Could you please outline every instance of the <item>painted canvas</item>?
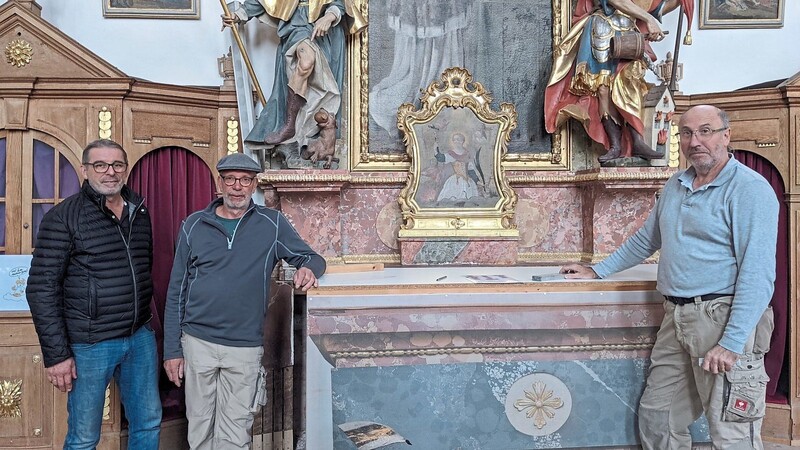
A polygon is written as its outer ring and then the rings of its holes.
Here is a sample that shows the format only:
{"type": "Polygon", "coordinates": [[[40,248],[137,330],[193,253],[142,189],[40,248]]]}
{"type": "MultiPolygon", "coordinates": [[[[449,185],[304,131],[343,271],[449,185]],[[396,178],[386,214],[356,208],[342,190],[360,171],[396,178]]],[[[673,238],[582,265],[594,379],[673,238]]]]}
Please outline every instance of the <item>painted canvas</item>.
{"type": "Polygon", "coordinates": [[[749,28],[777,28],[783,26],[785,0],[700,0],[700,19],[699,28],[704,29],[749,28]]]}
{"type": "Polygon", "coordinates": [[[415,125],[416,133],[420,141],[420,181],[416,199],[421,208],[454,208],[493,207],[500,199],[493,171],[493,151],[497,136],[499,125],[482,123],[473,112],[467,108],[453,109],[443,109],[435,119],[425,124],[415,125]]]}
{"type": "Polygon", "coordinates": [[[397,110],[400,104],[407,102],[419,105],[420,92],[449,67],[464,67],[483,83],[496,102],[511,102],[520,113],[520,125],[512,132],[507,151],[514,153],[549,153],[551,149],[550,137],[545,133],[542,115],[544,91],[551,68],[552,34],[552,2],[520,2],[516,0],[384,0],[369,2],[369,153],[389,153],[402,152],[404,148],[397,126],[397,110]]]}
{"type": "Polygon", "coordinates": [[[200,19],[199,4],[199,0],[103,0],[103,15],[107,18],[156,18],[179,19],[200,19]]]}

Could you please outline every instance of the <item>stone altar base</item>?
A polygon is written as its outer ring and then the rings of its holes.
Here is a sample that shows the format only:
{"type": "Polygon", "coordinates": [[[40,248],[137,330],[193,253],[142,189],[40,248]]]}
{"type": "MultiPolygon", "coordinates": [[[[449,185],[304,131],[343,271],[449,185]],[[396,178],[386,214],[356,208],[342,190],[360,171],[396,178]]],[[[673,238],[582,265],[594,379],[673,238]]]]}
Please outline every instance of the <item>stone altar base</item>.
{"type": "Polygon", "coordinates": [[[518,238],[465,238],[461,239],[451,238],[399,238],[398,241],[402,265],[443,265],[447,264],[470,265],[492,265],[509,266],[517,263],[517,256],[518,238]]]}

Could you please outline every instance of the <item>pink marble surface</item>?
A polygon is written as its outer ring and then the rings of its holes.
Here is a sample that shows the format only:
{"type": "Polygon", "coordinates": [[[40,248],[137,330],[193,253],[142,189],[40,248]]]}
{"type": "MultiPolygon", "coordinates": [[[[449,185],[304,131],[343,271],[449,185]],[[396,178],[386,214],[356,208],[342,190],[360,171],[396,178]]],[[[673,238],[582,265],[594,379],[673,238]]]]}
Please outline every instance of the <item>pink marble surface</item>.
{"type": "MultiPolygon", "coordinates": [[[[607,179],[574,182],[565,174],[564,183],[517,183],[514,187],[518,197],[515,221],[521,234],[515,249],[479,244],[470,245],[452,259],[452,263],[513,264],[518,260],[514,253],[554,254],[559,255],[582,253],[604,255],[612,252],[644,222],[654,202],[654,195],[663,183],[663,179],[654,179],[653,175],[667,175],[675,169],[642,168],[611,168],[584,172],[577,175],[594,177],[599,173],[607,179]],[[642,180],[629,179],[640,171],[642,180]]],[[[264,195],[266,205],[283,211],[315,249],[326,256],[340,257],[350,255],[386,255],[391,258],[400,256],[404,264],[412,261],[419,250],[419,244],[404,244],[403,253],[396,238],[402,221],[397,201],[401,188],[400,184],[384,183],[354,184],[344,181],[278,181],[267,188],[264,195]]],[[[313,173],[294,173],[310,177],[320,170],[313,173]]],[[[368,179],[370,174],[360,174],[361,178],[368,179]]]]}
{"type": "Polygon", "coordinates": [[[663,306],[659,303],[630,303],[632,304],[592,305],[536,306],[492,308],[487,307],[427,308],[423,310],[399,307],[369,310],[350,310],[330,313],[324,310],[310,310],[308,320],[308,334],[313,335],[439,331],[470,330],[476,331],[519,330],[555,330],[591,328],[596,329],[658,327],[663,316],[663,306]]]}
{"type": "Polygon", "coordinates": [[[591,224],[593,237],[592,246],[586,250],[603,254],[611,253],[642,226],[648,216],[655,202],[655,188],[644,188],[634,190],[624,189],[601,189],[594,198],[594,205],[591,224]]]}
{"type": "Polygon", "coordinates": [[[314,250],[324,256],[337,256],[342,254],[342,242],[340,230],[339,203],[340,204],[339,192],[324,192],[320,193],[304,192],[280,193],[280,208],[299,233],[314,250]]]}
{"type": "Polygon", "coordinates": [[[519,198],[515,220],[520,233],[519,252],[548,252],[561,253],[582,251],[582,238],[583,232],[581,188],[573,186],[567,187],[521,187],[515,188],[519,198]]]}
{"type": "Polygon", "coordinates": [[[528,360],[533,353],[540,360],[628,358],[647,355],[663,315],[663,307],[659,304],[642,304],[611,307],[583,306],[508,308],[465,307],[457,309],[433,308],[422,311],[405,308],[334,312],[311,310],[308,317],[309,334],[320,349],[329,354],[338,367],[370,366],[528,360]],[[348,354],[343,352],[366,352],[371,354],[348,354]]]}
{"type": "Polygon", "coordinates": [[[469,265],[473,264],[502,266],[513,265],[517,262],[517,253],[518,241],[509,239],[503,240],[494,240],[487,238],[474,239],[467,242],[455,240],[450,241],[439,239],[411,239],[405,238],[400,240],[401,265],[453,264],[469,265]],[[455,255],[444,251],[439,253],[447,256],[447,260],[430,260],[423,254],[432,248],[449,246],[447,244],[455,244],[451,246],[460,249],[455,255]]]}
{"type": "Polygon", "coordinates": [[[399,187],[370,186],[366,188],[352,188],[346,189],[342,192],[341,209],[343,248],[345,254],[394,254],[398,253],[396,237],[400,227],[400,212],[397,201],[400,191],[399,187]]]}

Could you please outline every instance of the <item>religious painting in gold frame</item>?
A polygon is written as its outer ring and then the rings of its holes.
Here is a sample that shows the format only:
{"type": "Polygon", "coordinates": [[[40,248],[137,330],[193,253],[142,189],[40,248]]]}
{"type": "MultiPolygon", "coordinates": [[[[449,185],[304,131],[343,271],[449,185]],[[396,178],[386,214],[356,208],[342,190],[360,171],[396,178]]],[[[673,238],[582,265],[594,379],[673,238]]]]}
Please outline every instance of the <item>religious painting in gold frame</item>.
{"type": "Polygon", "coordinates": [[[200,19],[199,4],[200,0],[103,0],[103,16],[106,18],[144,18],[167,19],[200,19]]]}
{"type": "Polygon", "coordinates": [[[502,103],[498,112],[489,108],[492,99],[488,91],[464,68],[453,67],[445,70],[439,80],[432,82],[421,97],[421,110],[410,103],[404,103],[398,110],[397,119],[410,161],[406,186],[402,189],[398,200],[403,220],[398,237],[515,237],[519,235],[513,220],[517,196],[507,182],[502,160],[506,153],[510,134],[517,125],[517,112],[511,103],[502,103]]]}
{"type": "Polygon", "coordinates": [[[544,131],[543,108],[545,87],[550,74],[553,50],[569,31],[572,6],[570,0],[552,0],[545,2],[521,2],[517,0],[442,2],[435,0],[352,0],[369,20],[369,28],[348,42],[348,80],[347,145],[349,149],[349,166],[351,171],[406,171],[411,163],[402,145],[402,139],[394,125],[393,111],[403,102],[417,103],[419,93],[447,67],[460,66],[469,69],[499,100],[512,102],[521,113],[519,126],[512,136],[502,165],[511,170],[571,170],[571,139],[569,127],[563,126],[550,136],[544,131]],[[445,48],[464,50],[463,64],[438,54],[445,48]],[[535,71],[520,69],[518,63],[536,59],[535,71]],[[403,74],[407,70],[414,73],[411,81],[392,77],[393,73],[403,74]],[[472,40],[468,46],[458,42],[459,33],[472,40]],[[421,55],[425,48],[431,51],[431,55],[421,55]],[[420,13],[435,10],[436,14],[420,13]],[[502,60],[492,59],[501,54],[502,60]],[[389,66],[381,71],[381,64],[389,66]]]}
{"type": "Polygon", "coordinates": [[[699,7],[699,29],[730,29],[779,28],[783,27],[784,20],[785,0],[764,0],[754,1],[734,0],[721,2],[717,0],[700,0],[699,7]]]}

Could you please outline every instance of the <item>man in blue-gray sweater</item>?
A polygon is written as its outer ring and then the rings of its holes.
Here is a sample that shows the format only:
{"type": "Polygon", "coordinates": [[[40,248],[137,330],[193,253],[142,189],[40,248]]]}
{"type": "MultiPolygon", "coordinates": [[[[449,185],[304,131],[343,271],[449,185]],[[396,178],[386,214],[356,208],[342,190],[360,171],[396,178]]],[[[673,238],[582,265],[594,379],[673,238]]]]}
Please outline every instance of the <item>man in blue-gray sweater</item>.
{"type": "Polygon", "coordinates": [[[188,216],[181,227],[166,301],[164,331],[164,366],[170,380],[178,386],[185,382],[189,446],[193,449],[230,449],[249,448],[251,426],[262,394],[263,377],[259,377],[263,352],[263,328],[268,304],[271,271],[281,259],[298,268],[293,279],[295,288],[304,291],[316,286],[326,267],[325,261],[306,244],[281,212],[253,204],[251,197],[256,187],[255,176],[262,169],[253,159],[241,153],[224,156],[217,165],[221,197],[204,209],[188,216]]]}
{"type": "Polygon", "coordinates": [[[644,449],[690,449],[692,440],[687,427],[705,411],[715,449],[762,449],[760,430],[764,413],[767,376],[765,372],[763,358],[768,349],[773,325],[772,312],[768,306],[774,289],[776,244],[779,204],[773,189],[762,176],[736,161],[728,151],[730,132],[728,114],[712,105],[691,107],[679,120],[680,149],[692,167],[671,177],[644,225],[616,251],[602,262],[592,267],[576,264],[565,265],[561,270],[569,278],[601,278],[634,266],[660,249],[657,288],[665,297],[665,314],[651,356],[651,368],[639,408],[640,439],[644,449]]]}

